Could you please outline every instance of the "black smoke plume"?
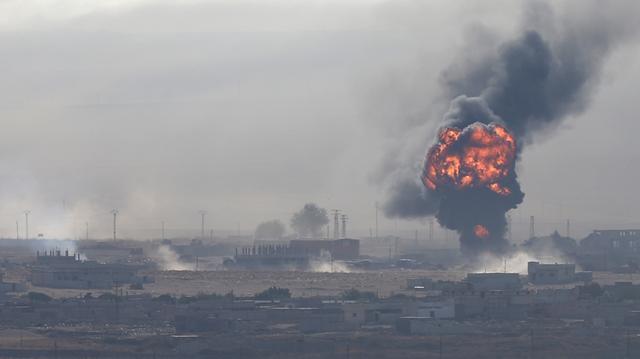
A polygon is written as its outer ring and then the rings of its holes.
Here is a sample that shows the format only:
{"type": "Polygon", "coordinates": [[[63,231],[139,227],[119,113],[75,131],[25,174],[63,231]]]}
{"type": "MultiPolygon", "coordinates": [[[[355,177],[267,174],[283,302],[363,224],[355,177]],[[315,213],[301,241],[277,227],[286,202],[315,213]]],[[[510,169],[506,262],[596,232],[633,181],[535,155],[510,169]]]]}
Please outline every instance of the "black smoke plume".
{"type": "MultiPolygon", "coordinates": [[[[634,21],[624,14],[624,6],[610,11],[598,3],[583,2],[580,11],[568,11],[569,15],[555,20],[550,8],[537,3],[527,9],[523,29],[518,35],[499,46],[495,56],[473,63],[454,64],[442,74],[443,91],[453,99],[441,123],[441,127],[456,127],[462,129],[476,122],[487,124],[494,122],[503,125],[515,136],[519,154],[525,145],[533,141],[533,135],[552,129],[567,115],[579,113],[584,110],[601,73],[604,60],[618,42],[634,31],[636,25],[629,25],[634,21]]],[[[420,182],[416,173],[414,179],[404,178],[396,181],[390,188],[384,209],[388,217],[416,218],[435,215],[442,226],[460,232],[462,250],[469,254],[485,251],[499,252],[508,247],[504,237],[506,223],[505,215],[508,210],[516,207],[523,199],[514,170],[513,177],[515,193],[511,196],[500,196],[487,190],[431,191],[420,182]],[[475,223],[485,223],[492,235],[486,240],[478,240],[471,232],[475,223]]]]}

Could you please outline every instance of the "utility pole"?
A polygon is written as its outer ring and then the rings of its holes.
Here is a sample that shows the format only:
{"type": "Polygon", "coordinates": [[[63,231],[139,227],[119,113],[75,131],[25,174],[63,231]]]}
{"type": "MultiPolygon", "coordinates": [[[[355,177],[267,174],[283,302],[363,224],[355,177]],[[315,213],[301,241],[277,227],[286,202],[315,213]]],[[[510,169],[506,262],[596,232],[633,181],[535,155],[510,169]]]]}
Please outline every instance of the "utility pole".
{"type": "Polygon", "coordinates": [[[339,237],[339,215],[340,211],[337,209],[333,209],[332,211],[334,215],[334,239],[338,239],[339,237]]]}
{"type": "Polygon", "coordinates": [[[535,236],[535,221],[534,216],[530,216],[530,232],[529,234],[530,238],[534,238],[535,236]]]}
{"type": "Polygon", "coordinates": [[[347,219],[348,219],[347,215],[343,214],[341,215],[342,227],[342,238],[346,238],[346,229],[347,219]]]}
{"type": "Polygon", "coordinates": [[[205,224],[205,215],[208,213],[204,210],[201,210],[198,212],[201,216],[201,235],[200,239],[203,240],[204,240],[205,236],[204,232],[205,224]]]}
{"type": "Polygon", "coordinates": [[[19,238],[19,223],[20,222],[16,221],[16,240],[19,240],[20,236],[19,238]]]}
{"type": "Polygon", "coordinates": [[[375,238],[376,240],[379,238],[378,225],[378,215],[379,205],[377,201],[375,203],[375,238]]]}
{"type": "Polygon", "coordinates": [[[533,359],[534,357],[534,332],[532,327],[530,330],[530,358],[533,359]]]}
{"type": "Polygon", "coordinates": [[[434,226],[434,221],[433,217],[431,217],[429,223],[429,241],[432,242],[433,242],[434,226]]]}
{"type": "Polygon", "coordinates": [[[113,240],[116,241],[117,239],[117,231],[116,233],[117,227],[117,214],[119,213],[118,209],[114,209],[110,212],[113,214],[113,240]]]}
{"type": "Polygon", "coordinates": [[[26,225],[25,232],[25,239],[28,240],[29,238],[29,215],[31,212],[30,210],[26,210],[24,211],[25,217],[25,227],[26,225]]]}
{"type": "Polygon", "coordinates": [[[627,330],[626,333],[626,342],[625,340],[626,346],[625,355],[625,359],[632,358],[631,353],[631,347],[630,343],[631,335],[629,330],[627,330]]]}

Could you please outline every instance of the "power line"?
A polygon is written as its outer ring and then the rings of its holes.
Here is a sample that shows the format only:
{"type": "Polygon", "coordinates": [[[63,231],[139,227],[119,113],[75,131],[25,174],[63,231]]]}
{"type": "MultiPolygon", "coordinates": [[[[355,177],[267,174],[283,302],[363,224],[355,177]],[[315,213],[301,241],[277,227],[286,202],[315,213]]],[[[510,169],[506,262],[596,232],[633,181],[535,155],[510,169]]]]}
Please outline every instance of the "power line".
{"type": "Polygon", "coordinates": [[[375,203],[375,238],[378,239],[379,237],[379,233],[378,228],[379,230],[378,223],[378,214],[379,206],[377,200],[375,203]]]}
{"type": "Polygon", "coordinates": [[[119,213],[118,209],[114,209],[110,212],[113,214],[113,240],[116,241],[117,239],[117,231],[116,233],[117,227],[117,214],[119,213]]]}
{"type": "Polygon", "coordinates": [[[207,211],[203,210],[201,210],[198,212],[201,216],[201,234],[200,239],[203,240],[204,240],[205,236],[204,232],[205,224],[205,216],[207,213],[207,211]]]}
{"type": "Polygon", "coordinates": [[[333,209],[332,211],[334,215],[334,239],[338,239],[339,237],[339,214],[341,212],[337,209],[333,209]]]}
{"type": "Polygon", "coordinates": [[[534,216],[530,216],[530,231],[529,236],[530,238],[534,238],[535,236],[535,220],[534,216]]]}
{"type": "Polygon", "coordinates": [[[433,242],[434,226],[434,221],[433,217],[431,217],[429,223],[429,241],[432,242],[433,242]]]}
{"type": "Polygon", "coordinates": [[[24,211],[25,217],[25,227],[26,225],[25,232],[25,239],[29,240],[29,223],[28,219],[29,215],[31,212],[30,210],[26,210],[24,211]]]}
{"type": "Polygon", "coordinates": [[[348,219],[347,215],[343,214],[341,215],[342,225],[342,238],[346,238],[347,236],[346,237],[347,230],[346,232],[347,219],[348,219]]]}

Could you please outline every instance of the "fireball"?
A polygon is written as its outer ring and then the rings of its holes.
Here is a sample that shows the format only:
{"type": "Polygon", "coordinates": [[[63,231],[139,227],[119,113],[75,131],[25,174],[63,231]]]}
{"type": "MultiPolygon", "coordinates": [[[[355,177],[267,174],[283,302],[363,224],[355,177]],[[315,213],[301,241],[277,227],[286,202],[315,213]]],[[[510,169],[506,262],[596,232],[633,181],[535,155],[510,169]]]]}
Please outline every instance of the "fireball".
{"type": "Polygon", "coordinates": [[[488,230],[485,226],[479,224],[474,226],[474,233],[476,237],[481,238],[487,238],[489,235],[490,234],[488,230]]]}
{"type": "Polygon", "coordinates": [[[452,188],[457,190],[471,188],[486,188],[501,196],[509,196],[512,192],[510,188],[503,183],[513,169],[516,155],[516,144],[513,136],[505,127],[494,123],[487,125],[480,123],[475,123],[462,130],[455,128],[444,128],[439,135],[439,141],[427,153],[426,163],[422,178],[424,185],[431,190],[440,190],[446,188],[452,188]]]}

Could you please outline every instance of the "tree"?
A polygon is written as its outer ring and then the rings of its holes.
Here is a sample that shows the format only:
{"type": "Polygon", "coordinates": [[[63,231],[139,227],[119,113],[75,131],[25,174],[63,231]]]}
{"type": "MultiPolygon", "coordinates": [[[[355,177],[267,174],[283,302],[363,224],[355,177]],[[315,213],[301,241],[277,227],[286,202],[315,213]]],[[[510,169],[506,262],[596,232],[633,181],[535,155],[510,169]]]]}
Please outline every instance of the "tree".
{"type": "Polygon", "coordinates": [[[156,297],[152,298],[153,301],[160,302],[166,304],[175,304],[175,300],[171,295],[167,294],[163,294],[156,297]]]}
{"type": "Polygon", "coordinates": [[[342,299],[347,300],[360,300],[373,301],[377,299],[377,297],[376,293],[368,291],[360,291],[354,288],[352,288],[348,290],[343,291],[341,295],[342,299]]]}
{"type": "Polygon", "coordinates": [[[321,208],[313,203],[308,203],[298,212],[294,214],[291,220],[291,226],[300,237],[314,236],[314,237],[318,236],[323,226],[329,223],[329,220],[326,209],[321,208]]]}
{"type": "Polygon", "coordinates": [[[48,302],[52,300],[52,298],[46,294],[38,292],[30,292],[25,295],[23,295],[23,298],[27,298],[33,302],[48,302]]]}
{"type": "Polygon", "coordinates": [[[282,238],[285,232],[285,227],[283,223],[279,220],[270,220],[272,221],[267,221],[259,224],[256,229],[255,234],[255,239],[278,239],[282,238]]]}
{"type": "Polygon", "coordinates": [[[287,299],[291,298],[291,294],[289,288],[280,288],[274,286],[254,295],[254,299],[261,300],[270,300],[287,299]]]}

